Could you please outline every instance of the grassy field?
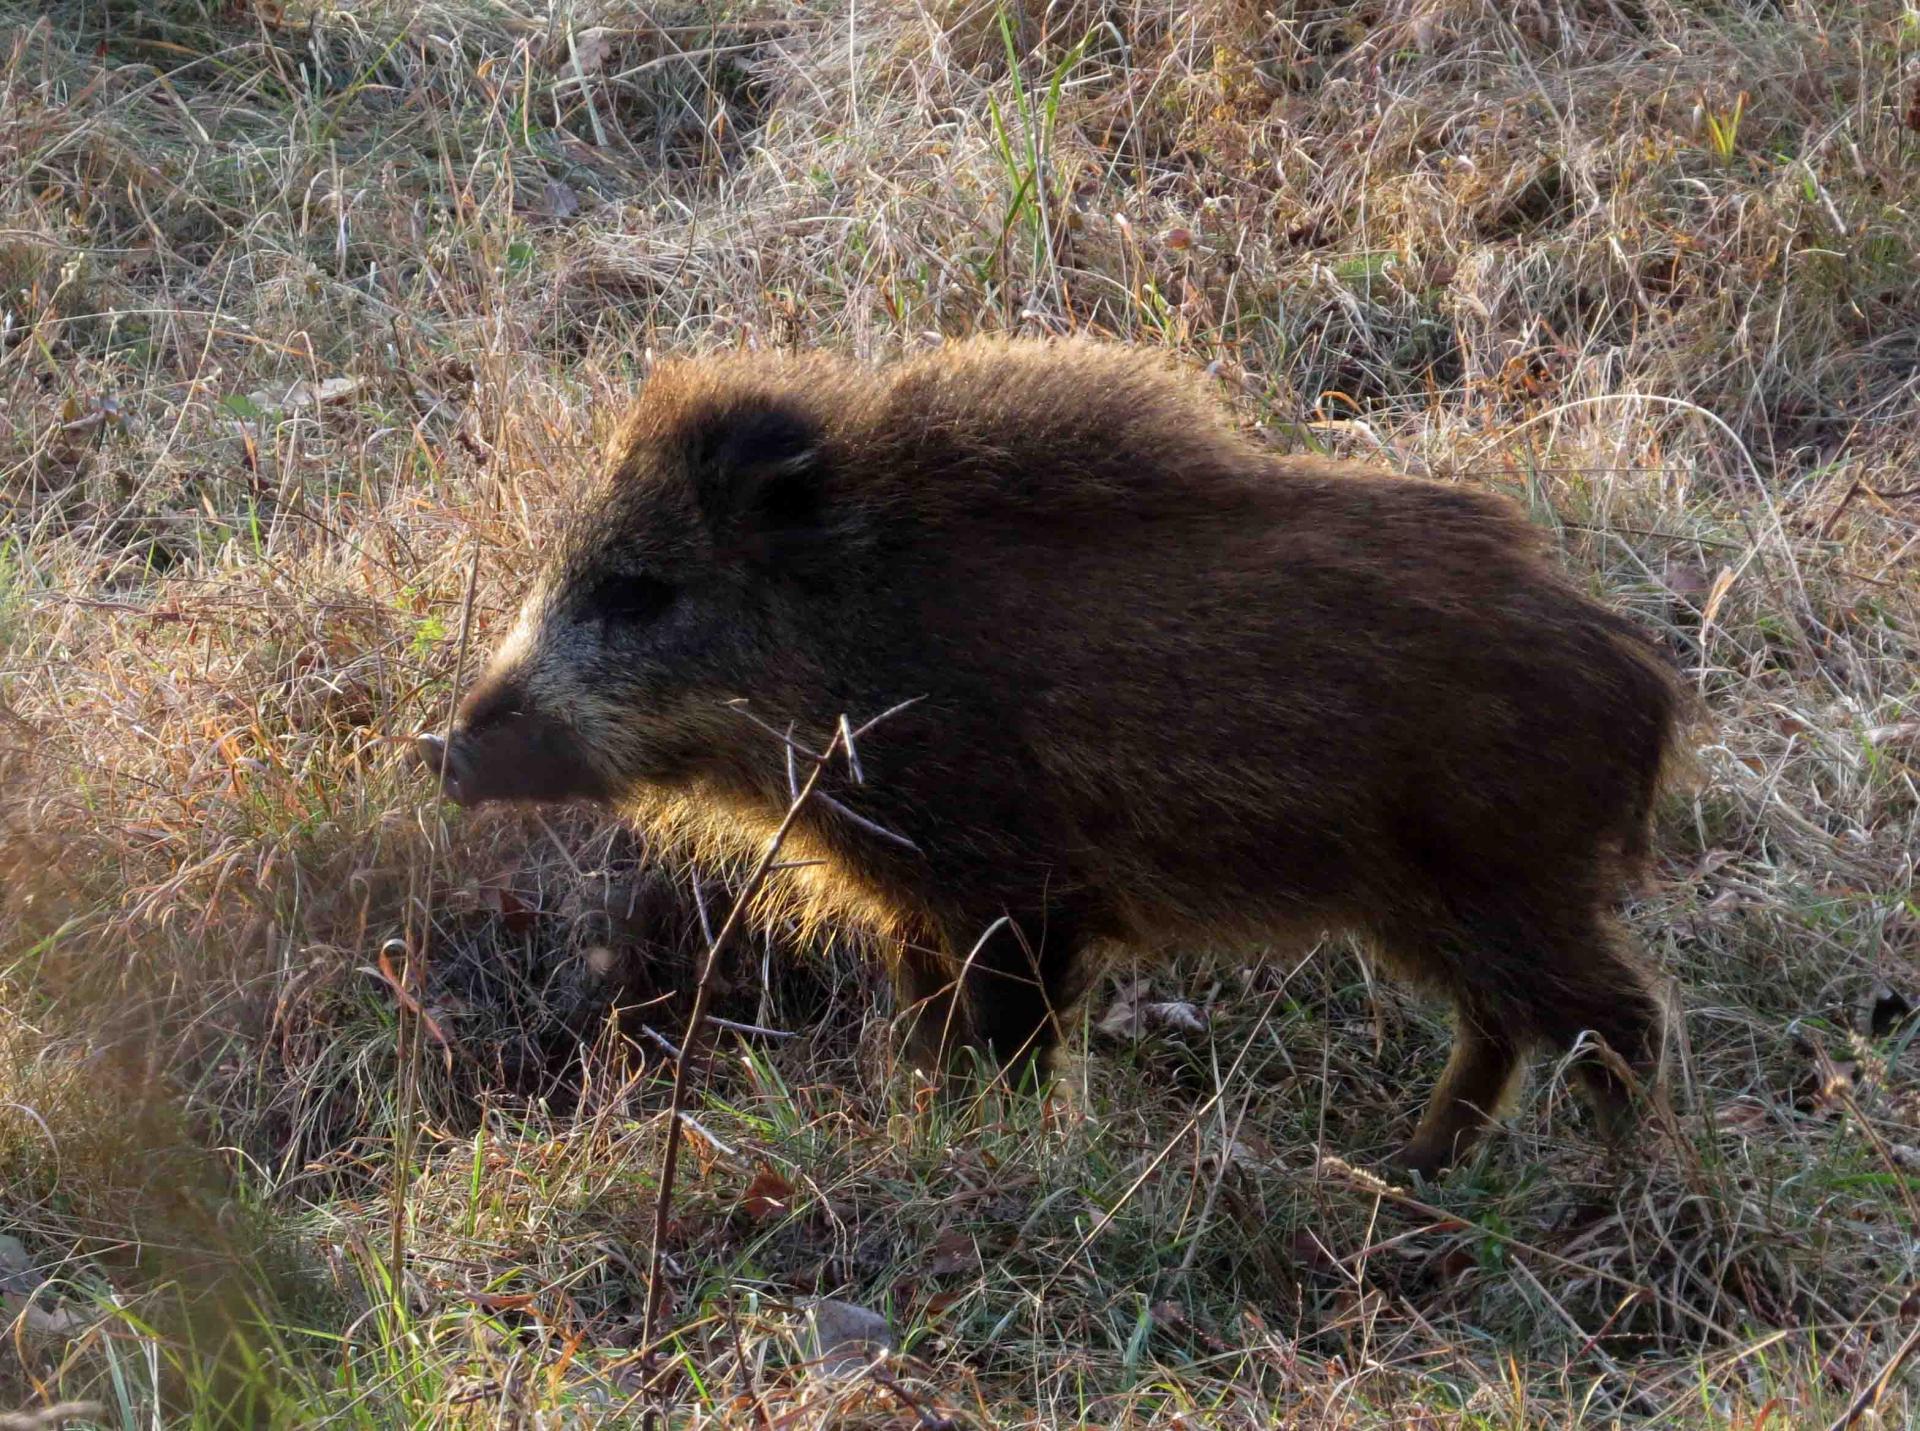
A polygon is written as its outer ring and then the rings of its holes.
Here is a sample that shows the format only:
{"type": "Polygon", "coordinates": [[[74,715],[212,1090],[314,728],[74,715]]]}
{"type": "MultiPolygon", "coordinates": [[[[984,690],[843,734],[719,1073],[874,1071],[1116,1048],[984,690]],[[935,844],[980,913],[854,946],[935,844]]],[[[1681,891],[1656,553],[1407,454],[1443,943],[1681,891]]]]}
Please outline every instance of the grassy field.
{"type": "Polygon", "coordinates": [[[1897,0],[1281,0],[659,4],[0,3],[0,1426],[640,1424],[740,1427],[1777,1427],[1912,1424],[1920,1316],[1920,802],[1920,13],[1897,0]],[[431,799],[398,738],[447,711],[470,603],[469,666],[501,627],[549,503],[581,473],[656,352],[823,344],[880,356],[979,331],[1092,332],[1177,350],[1263,440],[1510,493],[1555,532],[1585,584],[1659,633],[1706,700],[1698,787],[1665,814],[1656,879],[1629,913],[1684,1009],[1666,1086],[1630,1159],[1604,1157],[1556,1068],[1540,1064],[1505,1133],[1439,1186],[1403,1191],[1356,1173],[1395,1142],[1444,1053],[1436,1010],[1372,979],[1348,949],[1141,970],[1148,999],[1191,1006],[1131,1038],[1101,1031],[1128,973],[1095,996],[1060,1099],[927,1115],[887,1065],[882,990],[847,951],[798,956],[764,930],[727,967],[718,1012],[783,1034],[722,1033],[698,1082],[668,1230],[667,1342],[640,1336],[665,1107],[699,925],[694,893],[627,832],[578,812],[462,814],[431,799]],[[884,1317],[897,1349],[870,1372],[812,1367],[805,1308],[824,1295],[884,1317]]]}

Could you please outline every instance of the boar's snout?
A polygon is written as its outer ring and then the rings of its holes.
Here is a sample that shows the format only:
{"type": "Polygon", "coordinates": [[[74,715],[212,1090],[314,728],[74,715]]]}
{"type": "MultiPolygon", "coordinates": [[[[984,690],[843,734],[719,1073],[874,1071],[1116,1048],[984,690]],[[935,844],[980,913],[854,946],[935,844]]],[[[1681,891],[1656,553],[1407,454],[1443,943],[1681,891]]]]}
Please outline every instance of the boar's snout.
{"type": "Polygon", "coordinates": [[[413,736],[413,753],[416,761],[439,779],[443,793],[458,803],[465,803],[462,797],[462,783],[449,741],[438,733],[422,730],[413,736]]]}
{"type": "Polygon", "coordinates": [[[606,799],[610,793],[605,779],[589,759],[576,732],[562,722],[529,710],[511,708],[491,717],[468,709],[447,736],[425,729],[413,736],[414,758],[439,780],[442,792],[457,803],[469,807],[489,801],[556,802],[579,799],[606,799]]]}

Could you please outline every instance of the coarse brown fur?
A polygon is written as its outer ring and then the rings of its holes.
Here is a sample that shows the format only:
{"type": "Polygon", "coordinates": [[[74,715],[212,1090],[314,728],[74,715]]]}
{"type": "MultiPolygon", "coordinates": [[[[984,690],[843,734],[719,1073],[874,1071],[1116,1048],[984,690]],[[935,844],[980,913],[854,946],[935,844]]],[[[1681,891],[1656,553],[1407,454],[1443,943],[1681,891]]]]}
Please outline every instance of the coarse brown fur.
{"type": "MultiPolygon", "coordinates": [[[[1540,532],[1501,497],[1314,457],[1273,457],[1241,438],[1200,386],[1143,352],[1090,343],[968,341],[879,369],[822,355],[688,360],[659,365],[486,675],[465,699],[450,752],[425,746],[460,799],[602,797],[712,859],[763,841],[790,800],[786,751],[726,703],[744,696],[765,722],[819,746],[842,713],[856,720],[920,697],[860,743],[861,781],[837,766],[797,829],[798,855],[823,860],[792,887],[805,913],[865,925],[887,942],[918,1054],[978,1045],[1005,1063],[1046,1053],[1100,946],[1260,945],[1334,929],[1357,934],[1392,966],[1450,996],[1459,1019],[1455,1054],[1399,1164],[1434,1171],[1471,1143],[1531,1044],[1566,1049],[1589,1030],[1642,1072],[1656,1060],[1662,1015],[1649,973],[1619,933],[1610,909],[1648,854],[1650,813],[1675,744],[1683,697],[1662,659],[1626,620],[1573,589],[1540,532]]],[[[1627,1099],[1592,1062],[1584,1076],[1604,1121],[1617,1126],[1627,1099]]]]}

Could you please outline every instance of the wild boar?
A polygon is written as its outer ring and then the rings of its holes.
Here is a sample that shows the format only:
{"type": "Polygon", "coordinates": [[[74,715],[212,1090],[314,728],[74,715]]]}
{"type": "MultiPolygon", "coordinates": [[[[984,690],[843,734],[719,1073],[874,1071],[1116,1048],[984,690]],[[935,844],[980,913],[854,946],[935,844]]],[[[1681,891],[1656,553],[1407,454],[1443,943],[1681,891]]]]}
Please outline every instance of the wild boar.
{"type": "MultiPolygon", "coordinates": [[[[763,841],[789,807],[789,755],[767,725],[821,745],[835,725],[918,699],[859,743],[860,778],[836,764],[792,831],[790,890],[807,918],[863,927],[887,953],[915,1055],[934,1065],[966,1046],[1016,1069],[1047,1054],[1104,948],[1257,950],[1340,930],[1453,1002],[1454,1053],[1396,1167],[1432,1174],[1465,1151],[1494,1112],[1529,1046],[1566,1049],[1589,1030],[1642,1073],[1655,1065],[1663,1028],[1654,981],[1614,919],[1616,902],[1649,855],[1651,811],[1673,764],[1685,700],[1662,655],[1627,619],[1575,589],[1540,530],[1500,496],[1313,456],[1276,456],[1239,434],[1203,386],[1147,352],[1097,343],[975,340],[877,368],[825,355],[719,357],[658,364],[595,479],[559,525],[515,625],[459,708],[449,741],[423,733],[419,749],[453,798],[610,801],[698,858],[727,860],[763,841]]],[[[1601,1060],[1586,1061],[1580,1078],[1606,1130],[1624,1128],[1631,1100],[1601,1060]]]]}

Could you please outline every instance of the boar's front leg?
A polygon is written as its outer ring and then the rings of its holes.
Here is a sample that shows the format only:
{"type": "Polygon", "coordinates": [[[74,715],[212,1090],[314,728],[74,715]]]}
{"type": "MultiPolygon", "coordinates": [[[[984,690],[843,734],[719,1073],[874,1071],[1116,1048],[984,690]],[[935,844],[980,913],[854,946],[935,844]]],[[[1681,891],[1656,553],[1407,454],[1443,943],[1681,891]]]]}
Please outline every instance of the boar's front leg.
{"type": "Polygon", "coordinates": [[[1062,1032],[1062,1018],[1080,993],[1084,943],[1077,921],[1057,911],[1029,917],[1003,915],[986,921],[953,920],[938,950],[909,942],[894,970],[897,1002],[910,1030],[906,1043],[910,1059],[930,1072],[964,1065],[968,1052],[980,1054],[1017,1086],[1031,1070],[1042,1075],[1062,1032]]]}

